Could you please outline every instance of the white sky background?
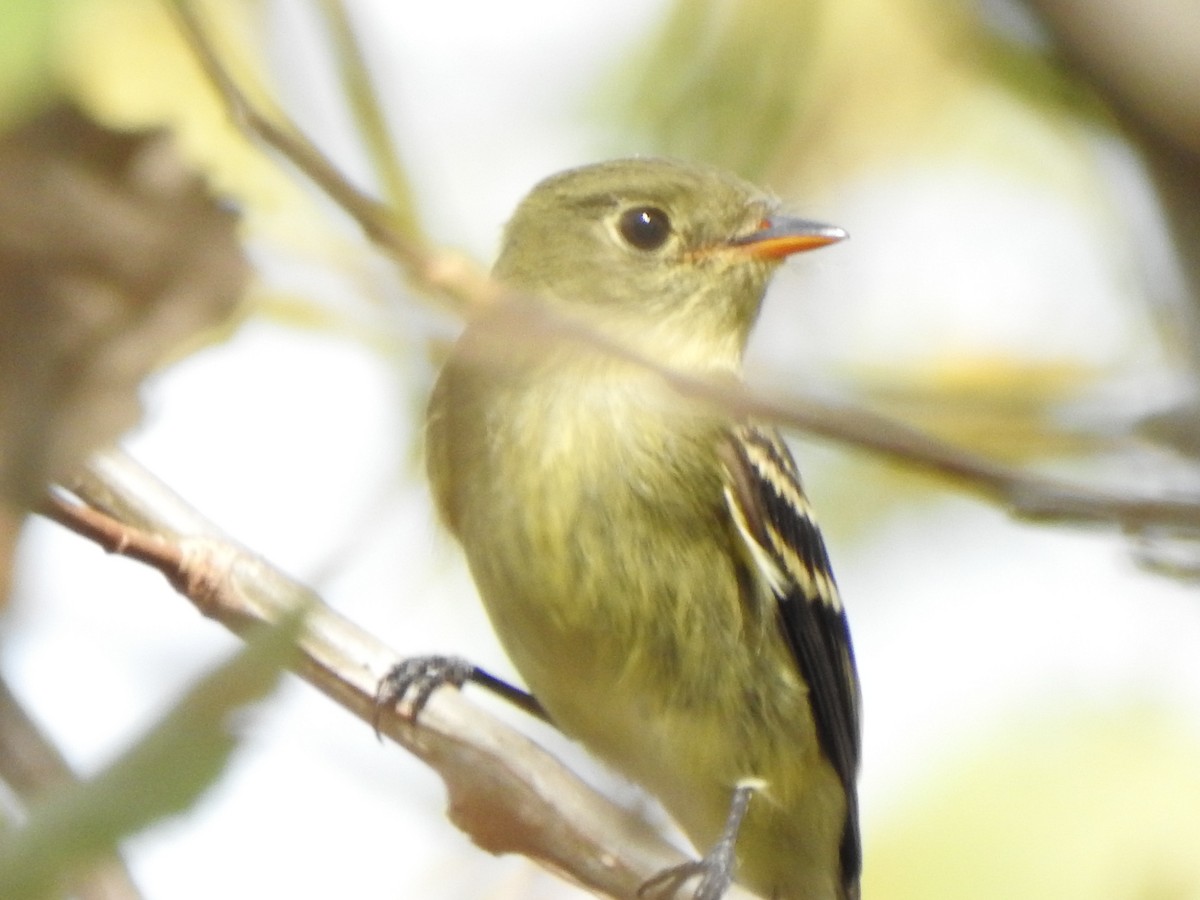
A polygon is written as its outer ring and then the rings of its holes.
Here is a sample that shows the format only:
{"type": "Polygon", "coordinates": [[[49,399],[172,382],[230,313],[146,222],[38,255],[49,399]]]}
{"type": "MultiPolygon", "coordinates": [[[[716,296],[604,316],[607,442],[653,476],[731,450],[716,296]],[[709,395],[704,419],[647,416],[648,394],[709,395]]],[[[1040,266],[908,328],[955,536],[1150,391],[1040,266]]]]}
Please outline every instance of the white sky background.
{"type": "MultiPolygon", "coordinates": [[[[1127,696],[1200,710],[1200,618],[1193,589],[1136,571],[1119,539],[1108,534],[1014,525],[992,508],[950,495],[920,512],[891,516],[861,540],[831,550],[852,619],[866,698],[864,801],[867,832],[912,779],[1016,709],[1039,708],[1052,690],[1100,705],[1127,696]]],[[[420,366],[406,372],[352,341],[255,321],[228,342],[188,359],[148,386],[146,423],[127,443],[133,453],[233,535],[299,577],[317,580],[326,600],[404,653],[454,651],[508,674],[454,547],[434,526],[418,467],[407,457],[422,390],[420,366]]],[[[496,860],[471,847],[446,821],[437,777],[292,678],[255,720],[233,766],[196,812],[130,843],[129,858],[148,897],[439,898],[576,896],[575,892],[520,860],[496,860]]],[[[756,359],[773,372],[796,360],[795,328],[835,356],[865,351],[907,358],[928,332],[907,333],[894,298],[941,297],[923,316],[966,345],[1010,348],[1037,334],[1040,354],[1128,356],[1146,324],[1131,318],[1117,285],[1107,284],[1102,229],[1035,191],[1008,190],[969,170],[940,182],[935,171],[915,171],[887,182],[851,185],[838,201],[854,240],[791,265],[773,298],[756,359]],[[930,230],[929,217],[947,224],[942,266],[893,242],[930,230]],[[985,317],[952,301],[1003,278],[1008,300],[987,303],[985,317]],[[1007,239],[986,261],[969,257],[973,227],[1007,239]],[[1086,309],[1060,288],[1095,283],[1086,309]],[[873,329],[855,348],[838,338],[847,328],[873,329]],[[1033,251],[1040,264],[1011,270],[1033,251]]],[[[660,15],[662,1],[406,3],[359,3],[361,36],[434,235],[488,259],[504,219],[527,188],[549,172],[618,152],[635,152],[587,121],[579,101],[660,15]]],[[[82,771],[101,765],[236,642],[175,597],[159,577],[38,522],[23,545],[18,598],[8,626],[7,675],[82,771]]],[[[299,4],[281,4],[273,52],[285,103],[305,128],[351,173],[367,172],[311,22],[299,22],[299,4]]],[[[638,793],[598,773],[632,803],[638,793]]],[[[820,512],[821,486],[810,484],[820,512]]]]}

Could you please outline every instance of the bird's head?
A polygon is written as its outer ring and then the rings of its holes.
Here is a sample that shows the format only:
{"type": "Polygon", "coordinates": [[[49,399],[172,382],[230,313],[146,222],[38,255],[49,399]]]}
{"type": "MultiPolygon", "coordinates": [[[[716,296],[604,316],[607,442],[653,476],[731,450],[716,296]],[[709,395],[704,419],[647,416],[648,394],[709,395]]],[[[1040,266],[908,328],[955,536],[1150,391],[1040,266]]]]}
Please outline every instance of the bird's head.
{"type": "Polygon", "coordinates": [[[775,203],[752,185],[715,168],[665,159],[635,158],[601,163],[562,172],[538,184],[519,206],[508,225],[494,275],[509,286],[580,313],[626,338],[646,336],[638,343],[677,361],[737,365],[772,271],[790,254],[831,244],[847,236],[840,228],[778,215],[775,203]]]}

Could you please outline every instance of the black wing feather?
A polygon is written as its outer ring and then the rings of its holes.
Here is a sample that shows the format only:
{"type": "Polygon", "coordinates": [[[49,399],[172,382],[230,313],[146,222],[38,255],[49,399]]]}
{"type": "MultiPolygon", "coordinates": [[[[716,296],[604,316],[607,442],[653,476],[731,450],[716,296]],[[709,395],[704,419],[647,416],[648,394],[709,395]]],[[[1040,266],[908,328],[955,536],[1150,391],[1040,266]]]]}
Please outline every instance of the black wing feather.
{"type": "Polygon", "coordinates": [[[745,424],[735,429],[724,455],[729,476],[731,510],[744,539],[758,545],[751,548],[753,557],[763,560],[767,580],[778,602],[778,621],[809,688],[809,698],[820,747],[844,785],[848,811],[839,852],[844,884],[857,885],[861,864],[856,781],[860,756],[859,687],[847,621],[822,537],[800,485],[798,472],[788,449],[777,433],[745,424]]]}

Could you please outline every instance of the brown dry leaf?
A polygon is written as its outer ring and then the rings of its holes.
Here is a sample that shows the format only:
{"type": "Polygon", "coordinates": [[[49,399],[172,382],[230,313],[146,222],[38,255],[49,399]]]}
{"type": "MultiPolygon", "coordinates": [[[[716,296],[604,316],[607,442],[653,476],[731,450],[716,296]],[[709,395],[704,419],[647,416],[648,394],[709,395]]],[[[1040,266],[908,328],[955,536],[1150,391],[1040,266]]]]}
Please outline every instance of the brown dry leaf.
{"type": "Polygon", "coordinates": [[[124,134],[103,129],[73,110],[59,106],[0,139],[0,327],[0,541],[0,583],[6,578],[9,549],[21,512],[36,503],[48,482],[68,476],[89,452],[112,441],[136,421],[139,411],[136,393],[139,382],[179,344],[230,316],[241,294],[249,271],[235,232],[236,217],[213,200],[201,179],[182,166],[165,132],[124,134]]]}

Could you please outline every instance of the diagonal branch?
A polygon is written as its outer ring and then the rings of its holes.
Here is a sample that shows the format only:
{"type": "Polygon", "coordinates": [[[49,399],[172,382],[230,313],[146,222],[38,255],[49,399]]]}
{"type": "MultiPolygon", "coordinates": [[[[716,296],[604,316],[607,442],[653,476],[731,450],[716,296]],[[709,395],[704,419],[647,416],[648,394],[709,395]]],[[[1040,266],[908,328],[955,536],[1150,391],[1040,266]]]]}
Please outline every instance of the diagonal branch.
{"type": "MultiPolygon", "coordinates": [[[[452,688],[436,691],[415,724],[396,708],[377,709],[375,700],[378,681],[397,661],[396,654],[322,603],[314,593],[231,540],[132,459],[116,451],[94,459],[73,490],[83,503],[56,496],[47,501],[42,513],[109,551],[136,559],[158,570],[205,615],[240,634],[257,624],[277,622],[299,607],[305,609],[305,627],[298,644],[302,655],[295,672],[366,723],[377,720],[381,731],[434,768],[446,784],[451,821],[491,853],[520,853],[592,890],[620,898],[635,898],[638,887],[658,872],[684,861],[682,855],[644,822],[595,792],[536,744],[481,710],[452,688]]],[[[749,898],[741,889],[727,897],[749,898]]]]}
{"type": "Polygon", "coordinates": [[[479,360],[489,366],[503,366],[512,349],[524,342],[535,347],[552,340],[573,340],[656,373],[684,396],[712,404],[736,416],[770,421],[786,427],[836,440],[889,458],[912,468],[930,472],[1005,508],[1011,515],[1033,521],[1052,521],[1091,525],[1114,524],[1128,532],[1141,534],[1164,528],[1186,531],[1200,528],[1200,497],[1148,497],[1080,485],[1014,469],[946,443],[899,422],[860,407],[840,405],[799,394],[753,390],[738,382],[702,377],[671,369],[558,311],[524,298],[507,298],[504,307],[491,312],[491,326],[497,330],[499,351],[483,350],[488,358],[479,360]]]}

